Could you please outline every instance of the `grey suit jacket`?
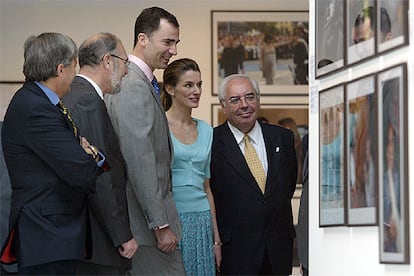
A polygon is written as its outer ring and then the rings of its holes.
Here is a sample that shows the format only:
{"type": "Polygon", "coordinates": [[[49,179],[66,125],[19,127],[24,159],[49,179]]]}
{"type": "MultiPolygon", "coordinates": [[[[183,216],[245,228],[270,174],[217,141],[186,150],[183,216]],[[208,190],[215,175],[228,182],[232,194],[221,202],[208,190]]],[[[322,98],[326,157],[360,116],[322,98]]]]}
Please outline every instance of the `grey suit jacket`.
{"type": "Polygon", "coordinates": [[[128,73],[123,79],[120,93],[115,95],[109,95],[104,98],[115,130],[120,140],[121,151],[126,161],[128,178],[127,183],[127,195],[130,220],[133,233],[141,245],[153,246],[157,244],[153,228],[166,224],[170,226],[171,230],[181,239],[181,227],[177,210],[172,195],[171,170],[173,150],[170,138],[168,124],[163,107],[150,82],[141,69],[136,64],[131,63],[128,68],[128,73]]]}
{"type": "Polygon", "coordinates": [[[77,76],[74,80],[71,86],[71,91],[63,99],[63,101],[70,112],[82,136],[86,137],[91,144],[96,145],[105,156],[106,160],[111,169],[97,178],[96,193],[91,193],[88,198],[89,215],[92,233],[92,252],[91,261],[96,264],[126,267],[130,264],[129,260],[120,255],[117,248],[123,243],[132,239],[132,235],[128,218],[128,212],[126,196],[126,166],[120,150],[118,138],[115,133],[108,115],[104,101],[100,98],[93,86],[84,78],[77,76]]]}

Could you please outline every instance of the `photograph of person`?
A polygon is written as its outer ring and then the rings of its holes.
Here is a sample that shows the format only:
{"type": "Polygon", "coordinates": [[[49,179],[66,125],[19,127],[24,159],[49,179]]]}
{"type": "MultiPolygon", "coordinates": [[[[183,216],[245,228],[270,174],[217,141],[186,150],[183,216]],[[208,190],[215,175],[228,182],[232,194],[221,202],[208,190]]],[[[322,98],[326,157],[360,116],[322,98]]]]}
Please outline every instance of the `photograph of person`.
{"type": "Polygon", "coordinates": [[[378,8],[377,25],[380,28],[377,28],[378,36],[378,52],[382,52],[389,49],[404,45],[408,43],[408,0],[395,0],[391,1],[385,0],[378,0],[378,8]]]}
{"type": "Polygon", "coordinates": [[[347,127],[347,149],[348,187],[348,224],[359,225],[376,224],[377,183],[376,174],[377,174],[376,149],[378,128],[376,122],[376,116],[377,109],[376,104],[375,79],[373,75],[348,83],[346,87],[347,127]]]}
{"type": "Polygon", "coordinates": [[[257,82],[263,95],[271,96],[279,94],[308,94],[307,87],[308,83],[309,15],[307,11],[284,12],[270,11],[211,11],[212,48],[212,69],[213,95],[218,95],[218,88],[223,79],[232,74],[245,74],[257,82]]]}
{"type": "Polygon", "coordinates": [[[407,158],[406,151],[407,145],[405,129],[407,129],[406,119],[403,113],[407,114],[406,95],[404,80],[404,66],[399,66],[381,73],[378,75],[379,97],[380,101],[379,110],[380,129],[378,137],[380,141],[379,161],[380,221],[380,249],[381,262],[399,262],[403,263],[407,261],[408,244],[407,237],[407,212],[406,208],[407,194],[407,181],[406,176],[407,158]]]}
{"type": "Polygon", "coordinates": [[[317,77],[333,71],[344,66],[344,0],[316,0],[316,41],[315,39],[316,46],[316,75],[317,77]]]}
{"type": "Polygon", "coordinates": [[[374,1],[372,0],[356,0],[347,2],[347,22],[348,27],[347,40],[347,64],[351,64],[375,55],[375,31],[376,29],[374,1]]]}
{"type": "Polygon", "coordinates": [[[344,224],[344,87],[341,85],[322,92],[319,97],[320,101],[320,110],[319,114],[320,126],[320,226],[330,226],[344,224]]]}

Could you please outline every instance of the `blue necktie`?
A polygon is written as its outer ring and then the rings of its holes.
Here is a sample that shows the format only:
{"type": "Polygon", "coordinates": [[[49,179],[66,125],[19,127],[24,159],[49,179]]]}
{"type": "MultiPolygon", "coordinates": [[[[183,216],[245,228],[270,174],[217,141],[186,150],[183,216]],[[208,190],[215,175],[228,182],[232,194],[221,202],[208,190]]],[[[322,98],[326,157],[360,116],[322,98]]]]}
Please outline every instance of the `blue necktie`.
{"type": "Polygon", "coordinates": [[[154,75],[154,77],[151,83],[153,86],[155,90],[157,95],[160,96],[160,88],[157,81],[156,77],[154,75]]]}

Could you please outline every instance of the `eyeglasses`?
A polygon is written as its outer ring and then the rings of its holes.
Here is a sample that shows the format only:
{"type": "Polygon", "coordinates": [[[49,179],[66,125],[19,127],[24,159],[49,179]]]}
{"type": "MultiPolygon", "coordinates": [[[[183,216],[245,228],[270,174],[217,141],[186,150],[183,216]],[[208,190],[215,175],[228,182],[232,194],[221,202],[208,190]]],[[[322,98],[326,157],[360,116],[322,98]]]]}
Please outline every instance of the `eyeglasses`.
{"type": "Polygon", "coordinates": [[[114,54],[110,54],[110,56],[121,60],[124,62],[127,67],[129,67],[127,66],[131,63],[130,62],[128,59],[124,59],[114,54]]]}
{"type": "Polygon", "coordinates": [[[231,97],[226,101],[229,103],[235,105],[239,104],[241,101],[241,99],[245,99],[246,102],[251,103],[256,101],[257,97],[256,93],[254,93],[252,92],[240,97],[241,96],[235,96],[231,97]]]}

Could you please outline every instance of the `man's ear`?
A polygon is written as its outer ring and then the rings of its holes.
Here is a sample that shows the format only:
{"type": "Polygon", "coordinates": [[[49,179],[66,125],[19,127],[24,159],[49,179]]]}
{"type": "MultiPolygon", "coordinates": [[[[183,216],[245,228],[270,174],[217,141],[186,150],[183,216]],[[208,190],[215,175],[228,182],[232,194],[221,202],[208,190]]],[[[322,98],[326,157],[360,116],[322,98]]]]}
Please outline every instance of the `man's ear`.
{"type": "Polygon", "coordinates": [[[139,33],[137,37],[137,43],[138,43],[144,47],[146,46],[147,42],[149,39],[145,33],[139,33]]]}

